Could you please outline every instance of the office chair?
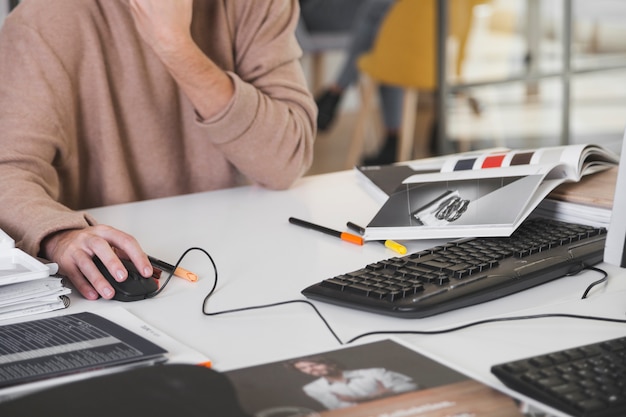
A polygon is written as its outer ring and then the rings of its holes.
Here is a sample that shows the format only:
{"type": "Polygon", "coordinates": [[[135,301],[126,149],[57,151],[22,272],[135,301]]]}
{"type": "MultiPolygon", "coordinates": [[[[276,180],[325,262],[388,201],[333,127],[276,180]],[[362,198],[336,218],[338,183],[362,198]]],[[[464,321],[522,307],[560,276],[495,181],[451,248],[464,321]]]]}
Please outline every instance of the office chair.
{"type": "MultiPolygon", "coordinates": [[[[346,167],[350,168],[359,163],[363,148],[366,129],[366,125],[371,118],[371,108],[379,83],[401,87],[404,92],[402,119],[396,160],[401,161],[429,155],[429,143],[426,136],[414,145],[418,99],[418,92],[434,92],[437,87],[437,34],[436,0],[398,0],[392,7],[383,21],[372,50],[360,57],[357,64],[360,74],[361,106],[357,115],[356,123],[346,161],[346,167]]],[[[473,7],[490,0],[449,0],[449,35],[458,41],[458,49],[454,64],[454,71],[459,77],[466,54],[467,42],[471,27],[473,7]]]]}
{"type": "Polygon", "coordinates": [[[296,37],[304,53],[311,55],[312,61],[311,91],[318,92],[324,81],[323,73],[324,63],[324,54],[333,51],[346,51],[351,40],[351,32],[324,32],[310,31],[301,16],[296,29],[296,37]]]}

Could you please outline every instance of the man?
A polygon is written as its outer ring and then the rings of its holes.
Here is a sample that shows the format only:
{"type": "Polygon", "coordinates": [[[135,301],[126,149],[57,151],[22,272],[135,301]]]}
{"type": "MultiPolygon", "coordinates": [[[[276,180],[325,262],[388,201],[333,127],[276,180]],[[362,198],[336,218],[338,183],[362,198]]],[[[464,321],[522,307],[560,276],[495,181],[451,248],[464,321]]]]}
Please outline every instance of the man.
{"type": "Polygon", "coordinates": [[[332,360],[322,357],[313,357],[292,360],[286,364],[298,371],[318,378],[303,387],[304,392],[321,403],[329,410],[346,407],[404,392],[418,389],[418,385],[408,376],[382,368],[377,368],[346,370],[339,364],[332,360]]]}
{"type": "Polygon", "coordinates": [[[0,33],[0,175],[0,225],[26,252],[54,261],[86,299],[113,298],[113,289],[97,269],[91,257],[98,256],[117,281],[125,280],[127,273],[117,255],[128,257],[145,277],[152,275],[152,267],[138,242],[131,235],[101,224],[79,209],[228,187],[249,182],[273,189],[286,189],[309,168],[312,158],[316,111],[299,63],[301,51],[293,35],[299,12],[297,0],[234,1],[220,0],[65,0],[52,4],[45,0],[25,0],[7,17],[0,33]]]}

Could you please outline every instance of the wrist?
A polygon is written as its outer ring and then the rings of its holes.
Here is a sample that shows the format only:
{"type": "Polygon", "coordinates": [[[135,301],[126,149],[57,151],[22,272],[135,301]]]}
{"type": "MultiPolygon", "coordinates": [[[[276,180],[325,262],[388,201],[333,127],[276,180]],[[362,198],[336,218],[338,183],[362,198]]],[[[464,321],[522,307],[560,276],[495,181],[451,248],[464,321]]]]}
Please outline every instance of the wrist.
{"type": "Polygon", "coordinates": [[[159,36],[158,41],[153,44],[152,47],[155,52],[164,63],[175,63],[195,49],[196,49],[196,45],[190,34],[179,31],[170,31],[159,36]]]}
{"type": "Polygon", "coordinates": [[[69,229],[52,232],[43,238],[40,244],[40,248],[38,256],[45,259],[52,261],[59,241],[66,232],[69,232],[69,229]]]}

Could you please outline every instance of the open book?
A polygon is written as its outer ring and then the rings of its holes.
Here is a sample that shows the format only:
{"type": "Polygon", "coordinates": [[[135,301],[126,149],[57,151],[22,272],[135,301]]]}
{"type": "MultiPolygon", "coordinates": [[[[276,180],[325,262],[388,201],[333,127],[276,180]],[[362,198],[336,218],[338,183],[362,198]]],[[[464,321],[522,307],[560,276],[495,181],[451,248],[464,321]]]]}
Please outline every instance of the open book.
{"type": "Polygon", "coordinates": [[[476,236],[508,236],[518,227],[550,192],[565,182],[578,182],[582,176],[602,171],[618,164],[620,158],[616,153],[596,145],[568,145],[526,150],[503,150],[478,153],[453,155],[432,160],[426,165],[430,171],[434,165],[438,166],[437,172],[422,173],[408,177],[391,193],[378,212],[367,226],[364,236],[365,240],[454,238],[476,236]]]}
{"type": "Polygon", "coordinates": [[[617,177],[618,166],[584,177],[578,182],[568,182],[559,186],[544,199],[533,213],[543,216],[566,222],[587,224],[591,226],[608,228],[610,223],[617,177]]]}

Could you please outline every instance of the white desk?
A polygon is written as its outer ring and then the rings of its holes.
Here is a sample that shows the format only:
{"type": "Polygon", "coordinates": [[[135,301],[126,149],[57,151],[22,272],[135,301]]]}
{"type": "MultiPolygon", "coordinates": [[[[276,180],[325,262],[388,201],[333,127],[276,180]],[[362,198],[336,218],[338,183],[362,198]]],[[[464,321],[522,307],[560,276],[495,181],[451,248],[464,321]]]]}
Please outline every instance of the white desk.
{"type": "MultiPolygon", "coordinates": [[[[304,178],[288,191],[271,191],[255,187],[246,187],[89,210],[102,223],[109,224],[135,235],[149,254],[172,263],[189,247],[200,246],[213,256],[219,271],[218,287],[208,304],[208,310],[215,311],[303,298],[300,292],[303,288],[328,277],[356,269],[374,261],[396,255],[376,242],[357,246],[327,235],[289,224],[288,217],[294,216],[343,231],[347,220],[365,225],[377,210],[378,204],[359,183],[354,173],[346,171],[304,178]]],[[[214,274],[211,264],[204,254],[194,250],[181,265],[199,274],[200,280],[194,284],[176,277],[157,298],[131,303],[101,300],[92,303],[73,294],[71,307],[65,313],[120,304],[150,324],[209,356],[217,370],[226,370],[289,358],[340,347],[311,308],[301,303],[210,317],[201,314],[202,301],[212,286],[214,274]]],[[[566,278],[503,299],[425,319],[406,320],[371,314],[321,303],[315,303],[343,342],[372,330],[409,329],[422,330],[444,328],[493,316],[554,312],[596,315],[624,319],[626,314],[626,271],[602,264],[610,274],[609,284],[597,287],[585,301],[580,298],[587,285],[600,277],[597,273],[589,272],[566,278]]],[[[538,319],[485,325],[443,335],[401,337],[423,352],[490,385],[508,392],[490,372],[491,364],[549,351],[626,335],[626,326],[594,321],[565,319],[538,319]]],[[[433,241],[414,241],[407,244],[410,251],[433,245],[433,241]]]]}

